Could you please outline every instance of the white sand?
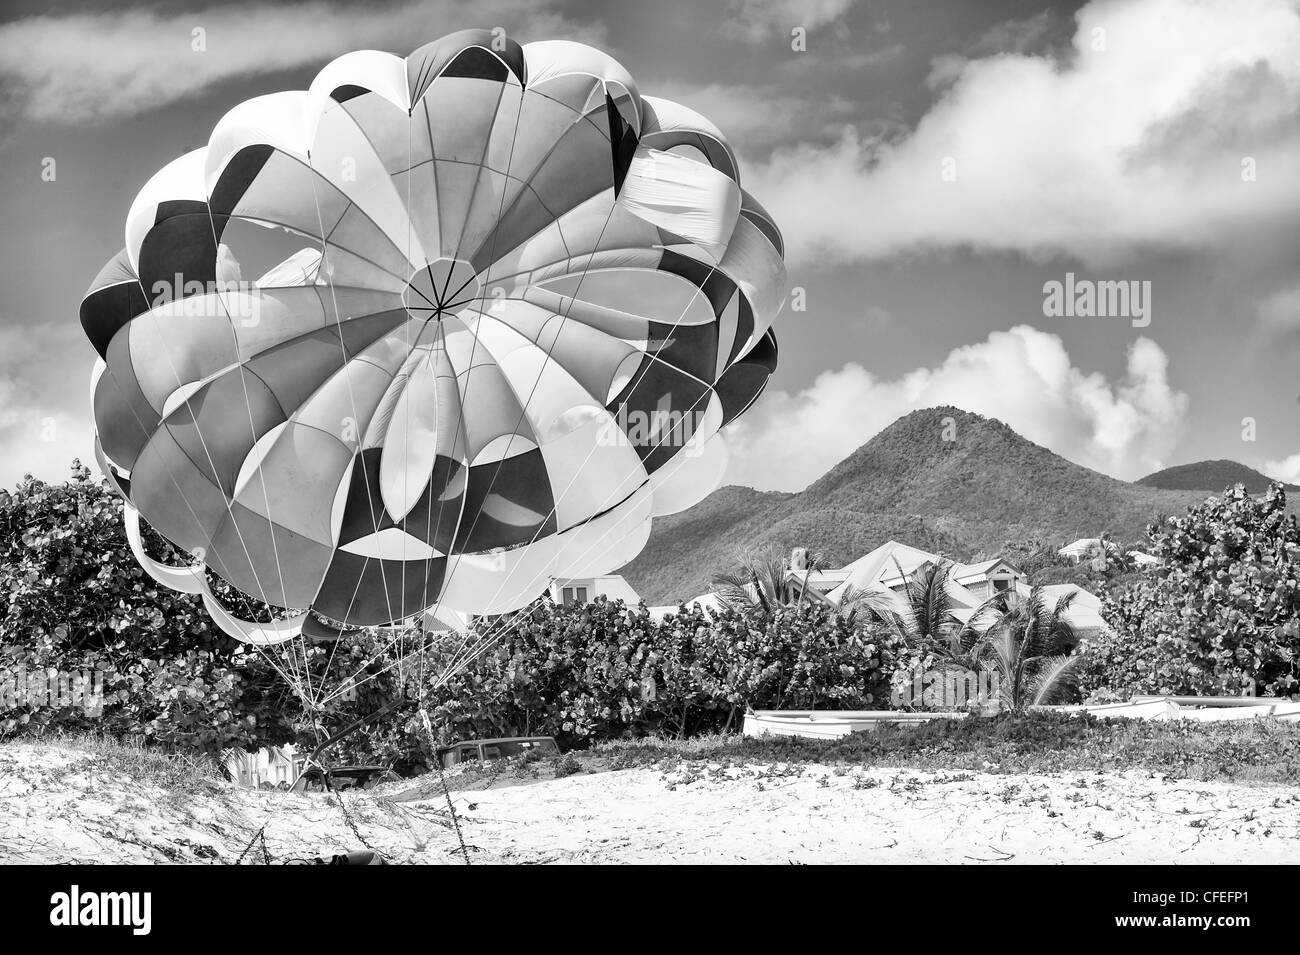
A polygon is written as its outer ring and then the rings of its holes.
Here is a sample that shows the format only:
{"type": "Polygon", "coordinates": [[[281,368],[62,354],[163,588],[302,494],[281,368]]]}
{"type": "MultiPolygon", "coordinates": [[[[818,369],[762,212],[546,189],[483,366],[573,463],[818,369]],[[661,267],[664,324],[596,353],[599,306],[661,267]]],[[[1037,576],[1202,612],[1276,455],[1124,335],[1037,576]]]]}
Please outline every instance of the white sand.
{"type": "MultiPolygon", "coordinates": [[[[474,862],[575,863],[860,862],[979,864],[1064,863],[1279,863],[1300,860],[1300,787],[1253,786],[1153,778],[1145,773],[1035,776],[843,768],[816,765],[723,767],[698,762],[670,771],[642,768],[501,785],[453,794],[474,862]]],[[[326,854],[360,846],[331,796],[246,791],[218,784],[186,796],[86,772],[83,756],[46,747],[0,746],[0,851],[9,862],[232,862],[262,825],[271,859],[326,854]]],[[[395,862],[458,863],[459,859],[441,797],[399,803],[374,792],[346,797],[364,839],[395,862]]],[[[248,857],[261,861],[260,844],[248,857]]]]}

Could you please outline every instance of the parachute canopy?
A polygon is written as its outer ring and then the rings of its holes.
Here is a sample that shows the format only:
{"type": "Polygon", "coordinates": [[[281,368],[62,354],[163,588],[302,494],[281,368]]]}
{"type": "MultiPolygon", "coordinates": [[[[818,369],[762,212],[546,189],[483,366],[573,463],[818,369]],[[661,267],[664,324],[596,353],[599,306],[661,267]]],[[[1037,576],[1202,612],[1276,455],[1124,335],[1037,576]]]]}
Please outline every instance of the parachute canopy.
{"type": "Polygon", "coordinates": [[[787,292],[780,232],[765,211],[742,187],[733,150],[712,123],[685,106],[641,95],[626,69],[596,48],[560,40],[519,45],[497,30],[454,33],[403,58],[371,50],[347,54],[326,66],[307,89],[244,101],[220,119],[206,146],[165,165],[141,190],[127,216],[124,248],[95,279],[80,306],[82,327],[101,357],[92,386],[99,464],[137,515],[200,562],[193,568],[165,568],[136,551],[147,571],[170,586],[202,594],[221,627],[244,640],[273,643],[299,631],[307,613],[268,625],[234,619],[208,591],[204,568],[270,605],[312,611],[345,625],[384,625],[439,607],[443,616],[501,613],[531,602],[554,579],[596,575],[623,565],[642,549],[653,517],[693,505],[717,485],[727,460],[721,430],[755,401],[776,364],[773,322],[787,292]]]}

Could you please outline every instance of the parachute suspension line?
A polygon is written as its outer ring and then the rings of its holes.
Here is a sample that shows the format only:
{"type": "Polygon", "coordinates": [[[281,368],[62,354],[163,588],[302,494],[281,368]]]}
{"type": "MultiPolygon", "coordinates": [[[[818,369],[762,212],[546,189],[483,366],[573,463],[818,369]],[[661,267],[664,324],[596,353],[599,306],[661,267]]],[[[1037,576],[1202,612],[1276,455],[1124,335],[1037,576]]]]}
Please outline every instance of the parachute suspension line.
{"type": "MultiPolygon", "coordinates": [[[[495,632],[490,631],[484,635],[476,646],[477,653],[459,661],[445,674],[445,678],[449,679],[459,673],[473,660],[475,655],[483,653],[517,628],[527,615],[522,610],[518,613],[512,616],[510,620],[499,623],[495,632]]],[[[601,544],[598,539],[583,552],[581,559],[585,560],[601,544]]],[[[600,550],[600,557],[607,553],[620,543],[617,539],[600,550]]],[[[687,413],[693,411],[696,404],[708,395],[706,391],[687,408],[687,413]]],[[[654,447],[660,446],[661,442],[657,442],[654,447]]],[[[603,504],[609,504],[608,498],[603,504]]]]}
{"type": "MultiPolygon", "coordinates": [[[[695,291],[668,333],[669,336],[678,328],[699,296],[703,293],[703,284],[709,280],[717,270],[720,261],[715,258],[715,262],[710,268],[708,273],[702,283],[696,287],[695,291]]],[[[499,629],[497,634],[492,634],[490,630],[483,640],[490,640],[494,643],[504,636],[509,629],[514,627],[516,618],[512,618],[512,620],[506,625],[507,631],[503,631],[499,629]]],[[[585,467],[595,452],[595,447],[588,450],[588,452],[582,463],[575,471],[574,478],[570,479],[569,487],[571,487],[573,482],[585,467]]],[[[708,388],[697,397],[686,410],[686,414],[692,413],[701,400],[705,399],[712,393],[712,389],[708,388]]],[[[600,544],[599,537],[596,542],[590,545],[580,558],[584,561],[600,544]]],[[[634,388],[642,380],[648,371],[650,366],[648,364],[646,368],[641,370],[640,375],[627,387],[634,388]]],[[[652,451],[662,446],[663,442],[671,435],[671,430],[668,435],[660,434],[652,447],[652,451]]],[[[596,513],[598,513],[611,505],[613,495],[610,493],[601,504],[596,513]]],[[[608,553],[618,541],[613,544],[607,545],[601,554],[608,553]]],[[[534,576],[534,581],[540,580],[540,575],[534,576]]],[[[635,469],[628,474],[629,478],[635,473],[635,469]]],[[[552,508],[552,515],[555,511],[558,504],[552,508]]],[[[503,581],[501,587],[504,587],[506,581],[503,581]]],[[[576,296],[578,290],[576,288],[574,294],[576,296]]],[[[738,290],[732,294],[740,294],[738,290]]],[[[565,493],[569,490],[566,486],[565,493]]],[[[621,486],[621,484],[614,486],[617,487],[621,486]]],[[[498,588],[498,595],[501,589],[498,588]]]]}
{"type": "MultiPolygon", "coordinates": [[[[349,372],[347,351],[342,332],[343,318],[340,311],[335,287],[332,277],[326,277],[335,319],[335,327],[339,335],[342,373],[346,382],[353,421],[357,423],[357,457],[362,454],[364,437],[360,430],[355,394],[349,372]]],[[[321,266],[325,264],[330,245],[325,228],[317,186],[317,178],[329,181],[314,165],[313,151],[309,146],[307,150],[308,169],[321,244],[321,266]]],[[[392,609],[384,561],[379,561],[381,582],[390,619],[392,619],[392,609]]],[[[375,512],[373,496],[369,482],[365,481],[369,514],[373,516],[375,512]]],[[[357,585],[350,600],[348,610],[349,615],[363,579],[359,574],[357,585]]],[[[330,109],[342,109],[351,118],[342,105],[338,104],[330,109]]],[[[372,558],[365,557],[362,572],[372,558]]],[[[348,199],[350,206],[355,204],[347,194],[343,193],[348,199]]],[[[318,265],[317,278],[319,282],[321,269],[318,265]]]]}
{"type": "MultiPolygon", "coordinates": [[[[562,334],[572,308],[586,279],[596,254],[600,249],[601,242],[617,206],[618,198],[611,185],[611,202],[591,252],[587,257],[568,306],[560,317],[560,326],[552,340],[557,341],[562,334]]],[[[540,367],[526,399],[520,403],[520,414],[507,441],[506,451],[498,461],[488,485],[487,494],[491,493],[518,430],[535,395],[547,366],[552,359],[550,352],[546,352],[540,367]]],[[[453,654],[453,667],[460,656],[468,653],[471,659],[485,650],[488,644],[483,643],[484,638],[479,634],[471,645],[468,640],[468,634],[464,634],[461,638],[459,649],[453,654]]],[[[532,546],[538,540],[548,521],[557,511],[559,498],[552,493],[553,503],[548,514],[539,524],[530,539],[523,547],[532,546]]],[[[492,598],[492,603],[497,599],[513,574],[513,569],[500,583],[492,598]]],[[[566,248],[571,246],[564,237],[564,229],[557,217],[555,225],[566,248]]],[[[481,515],[481,509],[474,517],[466,537],[471,536],[481,515]]],[[[566,488],[565,493],[582,470],[580,465],[566,488]]],[[[444,685],[449,674],[444,673],[439,685],[444,685]]],[[[583,467],[594,451],[594,447],[584,461],[583,467]]],[[[511,150],[513,155],[514,140],[512,136],[511,150]]],[[[522,95],[519,108],[522,113],[522,95]]],[[[496,239],[494,235],[494,252],[496,239]]],[[[504,209],[504,193],[502,207],[504,209]]]]}
{"type": "MultiPolygon", "coordinates": [[[[468,399],[470,385],[475,365],[474,360],[479,343],[475,333],[471,347],[469,363],[470,367],[466,370],[463,390],[456,384],[459,399],[463,408],[468,399]]],[[[425,617],[430,610],[434,613],[441,607],[442,596],[456,571],[456,563],[450,560],[449,556],[450,568],[439,589],[439,595],[432,608],[422,608],[420,616],[425,617]]],[[[398,640],[394,640],[366,659],[351,675],[350,680],[355,680],[358,675],[377,659],[385,654],[398,640]]],[[[522,114],[523,98],[521,94],[519,109],[516,116],[515,124],[510,141],[510,150],[507,162],[507,177],[512,163],[519,122],[522,114]]],[[[400,659],[391,664],[387,664],[375,673],[371,674],[354,684],[354,686],[360,686],[400,665],[402,661],[400,659]]],[[[452,449],[458,446],[465,424],[465,414],[457,414],[456,419],[456,429],[452,443],[452,449]]],[[[446,355],[446,329],[444,323],[439,323],[437,345],[446,355]]],[[[459,525],[464,516],[465,499],[462,497],[460,513],[458,514],[456,531],[452,535],[453,543],[459,536],[459,525]]],[[[487,493],[490,493],[501,466],[499,462],[497,468],[493,473],[492,478],[488,485],[487,493]]],[[[438,521],[440,526],[446,499],[439,498],[438,521]]],[[[504,200],[505,194],[503,190],[498,215],[498,219],[504,207],[504,200]]],[[[464,238],[463,230],[456,249],[457,257],[461,250],[460,244],[464,238]]],[[[408,151],[411,144],[411,133],[408,123],[408,151]]],[[[469,530],[471,534],[476,525],[477,517],[469,530]]],[[[432,527],[432,509],[430,509],[429,526],[432,527]]],[[[422,644],[421,653],[427,652],[427,646],[422,644]]],[[[483,155],[485,155],[489,143],[485,142],[483,155]]],[[[430,494],[434,493],[431,478],[430,483],[430,494]]],[[[410,194],[410,182],[408,178],[408,201],[410,194]]],[[[480,294],[486,297],[486,290],[480,290],[480,294]]],[[[475,179],[475,191],[477,188],[479,179],[475,179]]],[[[493,241],[494,249],[497,238],[494,234],[493,241]]],[[[469,463],[467,460],[465,466],[468,474],[469,463]]],[[[408,216],[408,242],[410,220],[408,216]]],[[[388,612],[392,618],[391,605],[388,612]]],[[[426,571],[426,594],[427,590],[427,569],[426,571]]],[[[432,138],[430,134],[430,144],[432,149],[432,138]]],[[[434,394],[437,401],[437,393],[435,388],[434,394]]],[[[369,484],[366,490],[369,494],[369,484]]],[[[426,531],[426,537],[430,536],[426,531]]]]}
{"type": "MultiPolygon", "coordinates": [[[[266,518],[277,575],[280,582],[282,597],[287,596],[284,592],[284,575],[279,555],[278,543],[269,495],[267,490],[264,470],[258,466],[257,473],[261,486],[266,512],[266,518]]],[[[237,371],[245,402],[251,441],[250,451],[260,437],[256,431],[246,377],[242,364],[237,371]]],[[[234,330],[234,320],[230,313],[226,302],[221,296],[221,283],[217,282],[217,299],[230,325],[231,336],[236,346],[235,356],[238,360],[238,337],[234,330]]],[[[211,208],[210,201],[205,200],[204,206],[207,210],[214,251],[219,262],[221,244],[216,230],[211,208]]],[[[304,643],[301,681],[307,695],[311,694],[309,662],[304,643]]],[[[262,591],[262,602],[269,608],[274,605],[267,599],[265,587],[254,569],[254,577],[262,591]]],[[[285,647],[290,663],[290,668],[297,670],[297,665],[294,659],[293,647],[285,647]]],[[[233,515],[233,500],[227,504],[232,524],[238,526],[233,515]]],[[[269,609],[265,612],[274,619],[274,613],[269,609]]],[[[250,555],[250,568],[254,568],[250,555]]],[[[178,388],[182,384],[178,381],[178,388]]],[[[196,433],[198,428],[196,419],[196,433]]]]}
{"type": "MultiPolygon", "coordinates": [[[[517,111],[509,142],[509,148],[504,175],[505,183],[509,181],[513,166],[513,162],[526,91],[521,81],[517,111]]],[[[429,609],[436,615],[442,604],[442,598],[456,571],[459,561],[452,562],[448,553],[448,563],[452,565],[440,585],[438,595],[432,607],[427,609],[422,615],[426,620],[429,609]]],[[[495,262],[497,246],[499,239],[499,230],[494,229],[488,261],[490,271],[491,263],[495,262]]],[[[458,446],[464,422],[464,415],[458,413],[456,430],[452,445],[453,450],[458,446]]],[[[500,223],[504,213],[507,190],[503,187],[495,222],[500,223]]],[[[447,355],[445,326],[440,323],[438,342],[443,351],[443,355],[447,355]]],[[[438,509],[438,525],[441,529],[445,499],[445,495],[440,495],[438,509]]],[[[467,497],[463,496],[457,519],[457,533],[464,513],[467,497]]],[[[426,539],[432,536],[431,531],[433,511],[430,506],[426,532],[426,539]]],[[[485,138],[483,156],[486,157],[491,141],[491,134],[485,138]]],[[[463,229],[457,247],[457,258],[459,258],[465,233],[463,229]]],[[[486,286],[479,288],[484,304],[488,294],[486,286]]],[[[421,646],[421,671],[423,671],[423,660],[428,648],[421,646]]],[[[428,565],[426,565],[425,594],[427,599],[428,583],[428,565]]],[[[466,460],[466,486],[468,489],[468,473],[470,461],[466,460]]],[[[410,207],[410,180],[408,176],[408,210],[410,207]]],[[[468,379],[472,369],[466,375],[466,386],[468,389],[468,379]]],[[[433,492],[432,477],[430,483],[430,496],[433,492]]],[[[430,129],[430,144],[432,152],[432,133],[430,129]]],[[[458,533],[452,535],[453,546],[458,533]]],[[[423,688],[423,672],[421,672],[421,685],[423,688]]],[[[435,387],[434,397],[437,401],[437,391],[435,387]]],[[[501,108],[499,96],[497,109],[501,108]]],[[[410,133],[408,124],[408,146],[410,133]]],[[[506,88],[503,83],[502,94],[506,88]]]]}
{"type": "MultiPolygon", "coordinates": [[[[349,368],[347,350],[342,333],[343,317],[339,308],[338,299],[332,276],[326,276],[340,347],[340,367],[347,387],[349,403],[357,430],[357,446],[353,462],[349,466],[355,470],[356,460],[363,452],[364,435],[361,431],[355,393],[349,368]]],[[[309,146],[307,150],[307,168],[321,244],[321,265],[325,264],[330,244],[326,234],[318,189],[317,178],[325,179],[325,175],[315,167],[313,151],[309,146]]],[[[359,575],[344,616],[350,616],[364,578],[364,570],[372,558],[364,557],[363,572],[359,575]]],[[[390,619],[392,619],[392,608],[384,562],[380,559],[379,564],[381,582],[390,619]]],[[[375,512],[375,504],[369,481],[365,481],[368,511],[373,516],[375,512]]],[[[324,683],[335,658],[332,652],[321,679],[322,684],[321,697],[325,694],[324,683]]],[[[317,706],[323,706],[345,690],[341,689],[334,694],[315,701],[317,706]]],[[[355,675],[342,681],[346,688],[355,675]]],[[[317,266],[317,282],[321,276],[321,268],[317,266]]],[[[339,103],[331,109],[345,109],[339,103]]],[[[349,195],[349,205],[355,205],[349,195]]]]}
{"type": "MultiPolygon", "coordinates": [[[[475,659],[518,627],[526,617],[525,608],[520,608],[509,620],[496,623],[496,631],[489,628],[487,632],[477,635],[472,643],[468,640],[468,634],[462,637],[460,647],[454,652],[450,662],[439,677],[437,685],[442,686],[459,673],[475,659]]],[[[694,303],[703,292],[702,284],[698,287],[667,334],[671,335],[678,327],[694,303]]],[[[579,557],[584,560],[601,548],[601,541],[597,538],[579,557]]],[[[568,489],[595,452],[595,448],[591,448],[565,490],[566,494],[568,489]]],[[[708,398],[712,389],[701,393],[685,411],[690,414],[700,402],[708,398]]],[[[394,667],[394,663],[386,666],[357,684],[358,686],[394,667]]],[[[652,450],[657,449],[671,435],[660,435],[652,446],[652,450]]],[[[616,540],[612,543],[606,544],[599,554],[603,555],[613,549],[620,542],[616,540]]],[[[715,260],[703,282],[708,281],[717,270],[718,264],[715,260]]],[[[643,379],[649,369],[645,368],[629,387],[633,387],[643,379]]],[[[579,281],[579,285],[574,292],[575,297],[580,288],[582,279],[586,277],[586,270],[590,264],[590,257],[579,281]]],[[[511,575],[507,575],[507,579],[500,584],[493,598],[498,596],[511,575]]],[[[607,496],[601,505],[601,510],[612,502],[612,494],[607,496]]],[[[568,317],[567,309],[561,320],[561,330],[556,335],[562,333],[563,323],[568,317]]],[[[534,543],[540,534],[540,527],[528,543],[534,543]]],[[[529,398],[535,393],[536,386],[540,381],[540,372],[529,398]]],[[[612,216],[613,205],[606,217],[606,226],[612,216]]],[[[555,513],[557,505],[553,505],[548,518],[555,513]]],[[[534,576],[533,581],[540,581],[542,574],[534,576]]],[[[597,236],[597,247],[604,231],[602,227],[601,236],[597,236]]],[[[498,471],[493,472],[493,482],[499,470],[498,464],[498,471]]],[[[630,471],[627,477],[631,477],[636,471],[630,471]]],[[[471,524],[471,533],[475,525],[471,524]]],[[[551,360],[547,355],[547,361],[551,360]]]]}
{"type": "MultiPolygon", "coordinates": [[[[168,469],[167,476],[198,527],[203,526],[191,502],[173,473],[168,469]]],[[[252,644],[268,663],[291,687],[295,687],[295,679],[291,677],[267,655],[264,648],[256,644],[252,644]]],[[[246,558],[253,567],[252,559],[237,522],[233,522],[233,511],[229,502],[225,502],[226,509],[246,558]]],[[[118,389],[119,394],[123,394],[124,402],[131,410],[132,415],[142,432],[148,433],[143,421],[122,392],[122,388],[111,371],[105,371],[113,378],[114,387],[118,389]]],[[[216,471],[211,454],[195,416],[195,432],[199,439],[210,468],[216,471]]],[[[182,387],[179,372],[171,358],[170,352],[165,348],[161,349],[167,360],[173,377],[177,382],[178,389],[182,387]]],[[[137,273],[136,282],[146,303],[151,301],[142,279],[137,273]]],[[[184,394],[183,399],[186,408],[194,418],[189,394],[184,394]]],[[[263,601],[265,604],[265,591],[254,568],[254,578],[263,593],[263,601]]],[[[161,318],[152,307],[144,314],[151,314],[156,323],[161,318]]],[[[161,425],[171,433],[171,427],[161,420],[161,425]]]]}
{"type": "MultiPolygon", "coordinates": [[[[440,675],[438,686],[444,685],[453,673],[463,668],[464,663],[470,662],[490,646],[485,635],[476,635],[474,642],[470,644],[467,633],[461,635],[459,647],[453,652],[450,663],[444,673],[440,675]]],[[[486,495],[491,493],[513,440],[513,433],[517,433],[519,426],[524,420],[525,410],[531,402],[535,394],[546,366],[552,359],[548,352],[544,358],[543,363],[530,389],[528,396],[521,404],[521,412],[515,423],[511,438],[507,439],[507,447],[505,455],[497,463],[487,487],[486,495]]],[[[556,511],[558,504],[553,504],[545,519],[541,522],[527,543],[523,547],[531,546],[537,541],[548,520],[556,511]]],[[[595,246],[597,250],[611,219],[618,200],[614,197],[596,241],[595,246]]],[[[578,294],[590,268],[594,253],[587,258],[574,293],[574,297],[578,294]]],[[[466,387],[462,401],[467,400],[469,381],[472,375],[473,363],[472,358],[478,343],[478,336],[474,335],[474,344],[471,348],[471,367],[466,376],[466,387]]],[[[572,307],[572,301],[569,307],[561,317],[560,329],[556,333],[556,339],[563,331],[564,324],[567,320],[569,311],[572,307]]],[[[498,597],[508,581],[511,575],[507,574],[506,579],[501,582],[493,596],[493,601],[498,597]]],[[[474,518],[466,535],[466,539],[472,534],[481,515],[481,510],[474,518]]],[[[390,664],[371,676],[367,680],[379,675],[394,666],[390,664]]],[[[463,423],[464,415],[459,415],[457,437],[459,437],[459,430],[463,423]]],[[[594,452],[594,447],[583,462],[583,467],[594,452]]],[[[563,230],[557,220],[556,224],[560,231],[563,240],[563,230]]],[[[571,487],[577,473],[567,486],[571,487]]],[[[455,574],[454,566],[450,574],[455,574]]],[[[460,537],[459,528],[456,537],[460,537]]],[[[444,591],[447,586],[444,581],[444,591]]],[[[438,603],[442,602],[440,597],[438,603]]]]}
{"type": "MultiPolygon", "coordinates": [[[[479,345],[479,337],[477,333],[473,333],[468,367],[465,371],[465,377],[463,391],[460,385],[457,370],[453,367],[453,384],[457,391],[457,397],[463,412],[456,415],[456,426],[451,447],[453,451],[459,446],[463,430],[466,438],[466,452],[468,453],[468,434],[463,409],[468,402],[469,391],[475,365],[475,358],[479,345]]],[[[460,539],[460,526],[464,518],[468,497],[467,493],[462,496],[455,529],[451,536],[451,544],[447,558],[447,568],[439,589],[439,594],[432,608],[422,608],[421,615],[426,616],[431,609],[435,615],[442,603],[442,596],[446,591],[459,566],[459,560],[453,561],[450,551],[454,548],[456,540],[460,539]]],[[[512,163],[520,118],[522,114],[523,96],[522,89],[514,127],[510,140],[510,150],[508,155],[506,173],[507,183],[512,163]]],[[[483,165],[491,140],[491,133],[484,138],[483,148],[479,158],[480,174],[475,179],[467,207],[472,207],[484,169],[483,165]]],[[[445,323],[440,322],[438,330],[438,344],[450,365],[450,354],[446,347],[446,332],[445,323]]],[[[454,257],[459,258],[465,236],[465,226],[469,223],[464,223],[458,239],[454,257]]],[[[438,516],[440,528],[445,501],[440,495],[438,516]]],[[[503,188],[498,213],[498,222],[504,207],[505,191],[503,188]]],[[[468,491],[468,482],[471,460],[467,459],[465,463],[466,475],[466,491],[468,491]]],[[[427,127],[429,134],[431,155],[433,151],[432,129],[427,127]]],[[[495,479],[495,471],[493,481],[488,484],[489,495],[495,479]]],[[[480,289],[480,293],[486,297],[486,289],[480,289]]],[[[431,474],[430,485],[430,495],[433,491],[431,474]]],[[[435,78],[430,85],[436,84],[439,78],[435,78]]],[[[498,94],[498,109],[502,94],[498,94]]],[[[493,245],[495,251],[496,236],[494,234],[493,245]]],[[[435,387],[434,396],[437,401],[437,391],[435,387]]],[[[432,519],[432,509],[430,509],[430,522],[432,519]]],[[[426,596],[427,594],[427,574],[426,576],[426,596]]],[[[470,534],[474,530],[471,524],[470,534]]],[[[431,373],[436,374],[431,367],[431,373]]],[[[427,89],[423,95],[427,95],[427,89]]]]}

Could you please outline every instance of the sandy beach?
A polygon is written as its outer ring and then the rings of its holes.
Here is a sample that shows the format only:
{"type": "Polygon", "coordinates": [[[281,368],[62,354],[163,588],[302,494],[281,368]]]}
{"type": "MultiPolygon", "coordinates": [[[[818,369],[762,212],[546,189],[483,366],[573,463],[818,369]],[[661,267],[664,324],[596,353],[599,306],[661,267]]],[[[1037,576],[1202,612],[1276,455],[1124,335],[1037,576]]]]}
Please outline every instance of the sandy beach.
{"type": "MultiPolygon", "coordinates": [[[[899,770],[808,764],[689,763],[470,784],[452,793],[472,863],[934,863],[988,865],[1039,863],[1277,863],[1293,861],[1300,850],[1300,787],[1193,782],[1139,772],[1040,775],[899,770]]],[[[460,864],[459,847],[436,784],[427,779],[343,797],[346,815],[333,796],[244,790],[214,781],[181,793],[116,777],[82,753],[46,746],[0,746],[0,849],[6,862],[90,862],[219,863],[279,861],[361,848],[361,838],[391,861],[460,864]]]]}

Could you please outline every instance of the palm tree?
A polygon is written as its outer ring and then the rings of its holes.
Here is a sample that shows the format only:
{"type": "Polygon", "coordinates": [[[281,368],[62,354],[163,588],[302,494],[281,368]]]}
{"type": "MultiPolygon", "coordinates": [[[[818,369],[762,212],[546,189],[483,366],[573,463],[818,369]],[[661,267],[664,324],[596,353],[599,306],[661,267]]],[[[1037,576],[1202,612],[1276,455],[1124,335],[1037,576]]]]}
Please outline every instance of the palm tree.
{"type": "Polygon", "coordinates": [[[797,588],[787,573],[789,568],[783,551],[772,543],[742,552],[736,570],[716,575],[712,581],[715,594],[726,603],[734,607],[760,606],[768,614],[777,606],[802,606],[807,594],[809,578],[812,572],[827,569],[830,565],[828,559],[819,553],[808,551],[801,585],[797,588]]]}
{"type": "Polygon", "coordinates": [[[1045,705],[1058,701],[1075,680],[1075,667],[1081,658],[1073,652],[1079,643],[1079,634],[1065,617],[1078,591],[1065,594],[1050,608],[1043,588],[1034,587],[1026,600],[1013,610],[1003,613],[971,647],[969,658],[993,667],[1000,676],[1000,702],[1006,708],[1018,713],[1030,705],[1045,705]]]}
{"type": "Polygon", "coordinates": [[[981,626],[986,620],[995,619],[1007,611],[1005,594],[998,593],[975,609],[964,623],[957,617],[949,586],[952,565],[950,561],[923,564],[908,576],[895,558],[895,565],[904,581],[903,599],[888,591],[847,587],[840,602],[841,611],[848,614],[851,622],[859,612],[865,612],[886,625],[906,643],[914,647],[927,649],[953,663],[968,666],[971,662],[969,655],[982,633],[981,626]]]}

